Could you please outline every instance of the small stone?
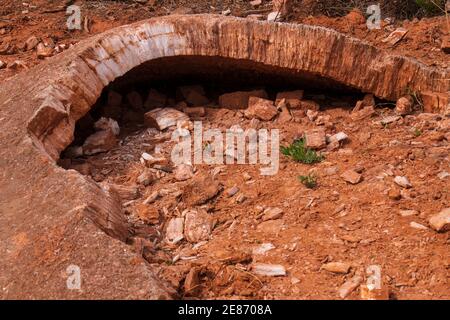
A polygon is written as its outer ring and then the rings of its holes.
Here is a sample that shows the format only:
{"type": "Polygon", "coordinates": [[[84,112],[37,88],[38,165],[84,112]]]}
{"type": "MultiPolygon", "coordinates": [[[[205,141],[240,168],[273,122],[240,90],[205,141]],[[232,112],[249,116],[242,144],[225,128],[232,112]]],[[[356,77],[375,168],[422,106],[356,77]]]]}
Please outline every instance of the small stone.
{"type": "Polygon", "coordinates": [[[441,180],[443,180],[449,177],[450,177],[450,173],[446,172],[447,171],[443,171],[439,173],[438,173],[437,177],[441,180]]]}
{"type": "Polygon", "coordinates": [[[278,114],[277,109],[274,105],[272,101],[260,98],[254,97],[250,97],[248,103],[248,107],[244,113],[248,119],[257,118],[263,121],[270,121],[278,114]]]}
{"type": "Polygon", "coordinates": [[[329,137],[328,141],[331,143],[337,141],[335,142],[339,142],[344,141],[348,139],[348,135],[343,132],[339,132],[329,137]]]}
{"type": "Polygon", "coordinates": [[[101,130],[89,136],[85,141],[83,145],[83,153],[86,155],[91,155],[103,152],[106,152],[114,148],[117,144],[117,140],[115,134],[110,130],[101,130]]]}
{"type": "Polygon", "coordinates": [[[338,167],[334,166],[330,167],[324,169],[324,174],[327,176],[331,176],[337,174],[339,170],[338,167]]]}
{"type": "Polygon", "coordinates": [[[155,128],[159,130],[163,130],[173,126],[177,126],[177,124],[185,121],[189,121],[189,117],[184,113],[175,109],[171,108],[158,108],[147,112],[144,116],[144,123],[149,127],[155,128]]]}
{"type": "Polygon", "coordinates": [[[199,85],[192,85],[188,86],[183,86],[178,88],[177,91],[177,96],[181,96],[188,104],[188,105],[195,106],[203,106],[209,104],[209,100],[205,95],[205,91],[203,87],[199,85]]]}
{"type": "Polygon", "coordinates": [[[411,113],[413,109],[413,107],[414,101],[412,97],[408,95],[409,96],[404,96],[398,99],[396,103],[396,106],[394,112],[398,115],[403,116],[411,113]]]}
{"type": "Polygon", "coordinates": [[[415,216],[419,214],[419,212],[415,210],[400,210],[399,213],[402,217],[406,217],[415,216]]]}
{"type": "Polygon", "coordinates": [[[162,108],[166,106],[167,101],[167,97],[163,94],[154,89],[150,89],[149,93],[146,100],[144,104],[144,106],[148,111],[148,109],[157,108],[162,108]]]}
{"type": "Polygon", "coordinates": [[[73,159],[76,158],[81,157],[83,154],[83,148],[80,146],[70,146],[72,147],[68,147],[64,152],[64,157],[73,159]]]}
{"type": "Polygon", "coordinates": [[[306,146],[309,148],[316,149],[320,149],[325,147],[326,145],[326,137],[325,130],[322,128],[318,128],[316,129],[310,130],[306,132],[305,133],[306,146]]]}
{"type": "Polygon", "coordinates": [[[119,197],[123,200],[136,200],[139,196],[139,189],[135,186],[129,186],[114,184],[108,184],[109,187],[118,193],[119,197]]]}
{"type": "Polygon", "coordinates": [[[440,212],[430,217],[429,222],[430,226],[435,230],[439,232],[442,232],[450,230],[450,208],[445,208],[440,212]]]}
{"type": "Polygon", "coordinates": [[[38,38],[35,36],[31,36],[31,37],[27,39],[25,43],[25,47],[26,51],[32,50],[33,49],[37,47],[40,42],[38,38]]]}
{"type": "Polygon", "coordinates": [[[395,122],[401,119],[401,117],[399,116],[388,116],[386,117],[381,120],[381,124],[384,126],[395,122]]]}
{"type": "Polygon", "coordinates": [[[392,200],[399,200],[401,199],[401,195],[400,191],[394,188],[391,188],[388,192],[388,197],[392,200]]]}
{"type": "Polygon", "coordinates": [[[142,221],[148,224],[156,224],[160,222],[160,214],[158,208],[141,203],[141,204],[136,205],[136,209],[135,207],[137,217],[142,221]]]}
{"type": "Polygon", "coordinates": [[[449,54],[450,54],[450,35],[443,35],[442,40],[441,49],[444,53],[449,54]]]}
{"type": "Polygon", "coordinates": [[[143,153],[142,154],[140,160],[142,164],[143,164],[147,167],[151,167],[157,164],[159,165],[163,165],[168,163],[167,159],[165,157],[161,156],[153,156],[145,152],[143,153]]]}
{"type": "Polygon", "coordinates": [[[286,270],[284,266],[275,264],[258,263],[254,263],[251,268],[252,271],[256,274],[264,276],[286,276],[286,270]]]}
{"type": "Polygon", "coordinates": [[[260,98],[267,99],[268,96],[265,90],[254,90],[252,91],[240,91],[228,93],[219,96],[219,106],[223,108],[236,109],[247,109],[250,96],[251,97],[256,97],[260,98]]]}
{"type": "Polygon", "coordinates": [[[211,216],[203,209],[197,210],[191,210],[185,213],[184,233],[186,240],[192,243],[196,243],[204,240],[208,240],[213,228],[213,220],[211,216]]]}
{"type": "Polygon", "coordinates": [[[189,179],[193,177],[194,174],[192,165],[186,164],[179,164],[181,165],[177,165],[175,169],[175,179],[178,181],[184,181],[189,179]]]}
{"type": "Polygon", "coordinates": [[[273,208],[267,208],[264,212],[264,214],[262,218],[262,221],[275,220],[281,218],[283,215],[283,211],[281,208],[275,207],[273,208]]]}
{"type": "Polygon", "coordinates": [[[188,108],[184,108],[183,111],[184,113],[191,117],[204,117],[206,113],[205,108],[203,107],[186,107],[188,108]]]}
{"type": "Polygon", "coordinates": [[[395,45],[397,43],[407,34],[408,30],[404,28],[400,27],[395,30],[386,38],[382,40],[383,43],[387,43],[391,46],[395,45]]]}
{"type": "Polygon", "coordinates": [[[412,185],[408,179],[407,177],[403,176],[397,176],[394,178],[394,182],[398,185],[404,188],[411,188],[412,186],[412,185]]]}
{"type": "Polygon", "coordinates": [[[261,245],[253,249],[252,253],[254,254],[252,255],[263,255],[269,251],[275,248],[275,246],[271,243],[262,243],[261,245]]]}
{"type": "Polygon", "coordinates": [[[360,121],[367,118],[371,117],[374,113],[375,115],[375,110],[373,106],[367,106],[369,107],[365,107],[360,110],[351,113],[351,116],[352,120],[356,121],[360,121]]]}
{"type": "Polygon", "coordinates": [[[349,295],[362,283],[363,279],[361,276],[357,275],[348,280],[339,288],[338,292],[339,298],[344,299],[349,295]]]}
{"type": "Polygon", "coordinates": [[[255,118],[251,119],[249,124],[250,128],[257,129],[259,129],[261,121],[258,119],[255,118]]]}
{"type": "Polygon", "coordinates": [[[306,115],[311,122],[315,121],[317,119],[319,112],[314,110],[309,109],[306,111],[306,115]]]}
{"type": "Polygon", "coordinates": [[[184,219],[182,218],[172,218],[168,223],[166,231],[166,238],[168,242],[172,243],[176,243],[180,241],[184,238],[184,219]]]}
{"type": "Polygon", "coordinates": [[[252,0],[254,1],[250,1],[250,5],[253,7],[257,7],[261,5],[262,4],[262,0],[252,0]]]}
{"type": "Polygon", "coordinates": [[[184,294],[188,296],[194,296],[199,292],[200,286],[200,276],[201,268],[199,267],[195,267],[191,268],[186,277],[184,283],[184,294]]]}
{"type": "Polygon", "coordinates": [[[412,221],[411,223],[410,221],[410,226],[415,229],[423,230],[427,230],[429,229],[425,226],[416,222],[412,221]]]}
{"type": "Polygon", "coordinates": [[[334,273],[347,274],[349,271],[351,266],[349,263],[337,262],[331,262],[323,265],[322,264],[322,269],[334,273]]]}
{"type": "Polygon", "coordinates": [[[7,63],[1,60],[0,61],[0,69],[3,69],[7,67],[7,63]]]}
{"type": "Polygon", "coordinates": [[[145,169],[137,178],[137,183],[143,185],[143,186],[147,186],[150,185],[154,180],[155,182],[155,177],[151,171],[147,169],[145,169]]]}
{"type": "Polygon", "coordinates": [[[98,130],[111,130],[115,136],[118,136],[120,133],[120,128],[118,124],[114,119],[102,117],[94,124],[94,128],[98,130]]]}
{"type": "Polygon", "coordinates": [[[248,172],[244,172],[243,175],[244,180],[247,181],[251,180],[252,178],[252,177],[248,172]]]}
{"type": "Polygon", "coordinates": [[[301,109],[306,111],[308,110],[317,111],[317,113],[320,109],[320,105],[316,102],[312,100],[299,100],[298,103],[300,105],[294,105],[292,100],[290,100],[290,104],[291,108],[296,109],[301,109]]]}
{"type": "Polygon", "coordinates": [[[362,180],[362,175],[357,172],[353,170],[346,170],[341,176],[345,181],[351,184],[357,184],[361,182],[362,180]]]}
{"type": "Polygon", "coordinates": [[[235,200],[237,204],[241,204],[242,203],[247,199],[245,195],[241,193],[242,194],[239,194],[236,198],[236,200],[235,200]]]}
{"type": "Polygon", "coordinates": [[[274,12],[270,12],[267,17],[267,21],[272,22],[277,22],[282,20],[282,16],[281,12],[277,11],[272,11],[274,12]]]}
{"type": "Polygon", "coordinates": [[[39,43],[37,46],[36,50],[37,56],[39,59],[43,59],[49,57],[51,57],[53,54],[54,49],[50,47],[46,47],[43,43],[39,43]]]}
{"type": "Polygon", "coordinates": [[[152,193],[145,199],[143,203],[147,205],[156,201],[160,196],[159,192],[157,191],[155,191],[152,193]]]}
{"type": "Polygon", "coordinates": [[[114,91],[110,90],[108,93],[107,101],[108,107],[111,107],[116,108],[121,106],[122,102],[122,95],[114,91]]]}

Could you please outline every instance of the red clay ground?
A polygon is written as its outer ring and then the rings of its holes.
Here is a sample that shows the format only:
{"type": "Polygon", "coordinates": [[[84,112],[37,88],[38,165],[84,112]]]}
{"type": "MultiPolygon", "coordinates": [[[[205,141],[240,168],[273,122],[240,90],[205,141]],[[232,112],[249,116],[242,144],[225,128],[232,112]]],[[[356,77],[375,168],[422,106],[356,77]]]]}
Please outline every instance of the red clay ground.
{"type": "MultiPolygon", "coordinates": [[[[365,269],[372,265],[380,265],[383,283],[389,290],[391,299],[449,299],[450,233],[439,233],[429,228],[417,230],[412,222],[427,226],[429,217],[450,206],[450,177],[444,174],[449,171],[450,120],[438,116],[413,114],[383,126],[379,121],[394,112],[380,105],[375,116],[356,121],[351,118],[351,106],[337,107],[322,101],[320,116],[331,116],[327,121],[327,133],[345,132],[350,138],[339,150],[327,152],[323,162],[313,165],[298,164],[282,155],[279,174],[271,177],[260,176],[257,166],[224,166],[221,170],[207,165],[196,166],[195,177],[182,182],[175,181],[173,173],[160,173],[158,178],[147,187],[139,185],[140,197],[126,204],[130,221],[137,226],[150,226],[164,233],[168,221],[194,205],[191,188],[197,186],[201,190],[212,185],[200,181],[215,174],[221,191],[203,203],[216,222],[210,240],[194,245],[184,241],[170,246],[159,238],[143,241],[142,251],[147,260],[155,265],[161,278],[169,281],[182,297],[219,298],[298,299],[336,299],[341,285],[356,275],[367,277],[365,269]],[[286,268],[288,275],[281,277],[263,277],[251,272],[250,265],[257,262],[280,264],[286,268]],[[355,185],[348,184],[339,176],[350,168],[362,173],[363,180],[355,185]],[[338,274],[322,269],[328,262],[346,262],[351,266],[347,273],[338,274]],[[161,195],[153,204],[153,212],[141,214],[139,204],[156,191],[161,195]],[[268,207],[278,207],[284,211],[281,217],[263,222],[260,211],[268,207]],[[318,186],[312,190],[302,185],[297,177],[312,172],[317,176],[318,186]],[[393,182],[395,176],[409,177],[412,188],[402,188],[393,182]],[[270,243],[275,247],[262,255],[251,252],[264,243],[270,243]],[[240,191],[229,198],[226,191],[236,185],[240,191]],[[415,210],[414,215],[403,217],[400,210],[415,210]],[[239,204],[236,200],[242,194],[246,199],[239,204]]],[[[44,40],[52,39],[57,44],[70,44],[113,27],[153,16],[168,14],[177,8],[181,11],[179,4],[148,6],[137,4],[98,1],[80,2],[88,13],[90,32],[65,32],[65,11],[45,12],[58,6],[51,1],[33,1],[34,9],[23,7],[21,2],[1,1],[2,14],[0,19],[1,45],[7,42],[19,48],[32,34],[44,40]]],[[[377,31],[368,31],[365,24],[353,22],[348,18],[308,17],[294,16],[292,21],[330,27],[398,53],[414,57],[429,65],[448,66],[449,58],[440,49],[442,36],[445,32],[445,18],[439,17],[411,22],[397,22],[394,26],[404,26],[410,31],[396,47],[390,48],[380,42],[392,31],[389,26],[377,31]]],[[[82,159],[89,166],[90,174],[97,182],[104,181],[135,187],[137,178],[144,168],[139,159],[142,153],[142,143],[148,144],[149,154],[158,143],[168,159],[171,143],[163,133],[161,138],[142,126],[128,130],[123,126],[120,147],[105,153],[82,159]]],[[[282,145],[287,145],[308,129],[325,126],[294,112],[294,119],[288,123],[262,122],[261,127],[281,129],[282,145]]],[[[206,116],[201,118],[204,125],[224,130],[237,123],[245,129],[251,125],[240,111],[208,108],[206,116]]],[[[16,54],[0,55],[0,60],[10,63],[19,59],[29,67],[39,63],[35,51],[21,52],[20,47],[16,54]]],[[[192,12],[221,12],[229,7],[223,1],[213,10],[203,2],[196,2],[192,12]]],[[[0,71],[0,80],[5,80],[24,70],[7,68],[0,71]]],[[[252,7],[240,2],[232,8],[233,14],[243,15],[252,7]]],[[[355,290],[348,297],[360,298],[360,290],[355,290]]],[[[271,7],[264,1],[263,9],[271,7]]]]}

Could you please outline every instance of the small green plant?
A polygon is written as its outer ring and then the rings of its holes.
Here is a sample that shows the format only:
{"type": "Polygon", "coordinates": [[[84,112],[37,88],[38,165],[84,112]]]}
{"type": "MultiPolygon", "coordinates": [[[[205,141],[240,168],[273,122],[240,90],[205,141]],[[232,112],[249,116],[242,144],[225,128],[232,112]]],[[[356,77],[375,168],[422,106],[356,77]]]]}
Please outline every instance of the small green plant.
{"type": "Polygon", "coordinates": [[[317,187],[317,180],[316,176],[312,174],[309,174],[305,176],[302,175],[298,177],[298,178],[302,184],[306,187],[310,189],[313,189],[317,187]]]}
{"type": "Polygon", "coordinates": [[[422,135],[422,131],[420,129],[416,128],[414,128],[413,131],[414,136],[417,137],[421,136],[422,135]]]}
{"type": "Polygon", "coordinates": [[[291,158],[295,161],[307,164],[311,164],[320,162],[325,158],[321,155],[320,155],[315,151],[311,149],[306,147],[305,139],[303,138],[293,142],[289,147],[282,146],[281,149],[282,154],[291,158]]]}

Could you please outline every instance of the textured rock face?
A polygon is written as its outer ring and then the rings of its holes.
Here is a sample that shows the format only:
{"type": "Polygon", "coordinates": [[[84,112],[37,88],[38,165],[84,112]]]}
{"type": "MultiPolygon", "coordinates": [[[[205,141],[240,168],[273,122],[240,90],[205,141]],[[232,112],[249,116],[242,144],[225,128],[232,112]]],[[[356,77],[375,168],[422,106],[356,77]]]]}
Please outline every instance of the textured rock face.
{"type": "Polygon", "coordinates": [[[414,60],[392,55],[362,42],[325,28],[301,25],[256,22],[251,20],[220,16],[197,15],[193,16],[171,16],[144,21],[121,27],[93,37],[0,85],[0,200],[0,271],[0,298],[167,298],[169,290],[154,275],[147,265],[133,254],[130,247],[124,244],[131,236],[117,196],[114,191],[98,185],[74,171],[60,169],[55,162],[61,151],[72,142],[75,124],[97,100],[106,85],[139,65],[159,58],[180,57],[219,57],[232,61],[250,61],[259,69],[276,68],[287,74],[293,74],[306,80],[340,84],[392,100],[397,99],[409,88],[419,93],[426,91],[448,96],[450,71],[427,67],[414,60]],[[67,267],[72,264],[81,267],[82,291],[67,290],[64,275],[67,267]]]}

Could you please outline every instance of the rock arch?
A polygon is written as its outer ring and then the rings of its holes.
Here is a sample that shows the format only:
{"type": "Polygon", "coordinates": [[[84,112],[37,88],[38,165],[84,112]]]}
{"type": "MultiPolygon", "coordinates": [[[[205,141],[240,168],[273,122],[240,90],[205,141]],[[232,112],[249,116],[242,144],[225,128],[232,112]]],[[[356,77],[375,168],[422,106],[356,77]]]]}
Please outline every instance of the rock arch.
{"type": "Polygon", "coordinates": [[[112,191],[73,171],[66,171],[58,167],[55,162],[61,151],[72,142],[75,122],[86,114],[109,83],[145,62],[160,58],[182,56],[205,57],[218,57],[238,61],[250,61],[262,66],[279,68],[309,79],[339,84],[365,92],[370,92],[381,98],[395,100],[409,88],[418,92],[430,91],[448,95],[450,71],[426,66],[413,59],[394,55],[374,47],[367,43],[325,28],[296,24],[269,23],[237,18],[208,15],[170,16],[152,19],[114,29],[85,40],[70,49],[3,83],[0,89],[0,157],[1,171],[0,227],[1,249],[5,257],[1,262],[0,288],[7,288],[0,295],[12,298],[30,297],[39,298],[153,298],[168,297],[169,289],[159,282],[143,261],[130,264],[133,257],[130,249],[124,244],[130,236],[119,202],[112,191]],[[69,264],[80,265],[84,278],[85,289],[80,293],[67,290],[61,274],[69,264]],[[96,229],[93,223],[118,241],[113,239],[96,229]]]}

